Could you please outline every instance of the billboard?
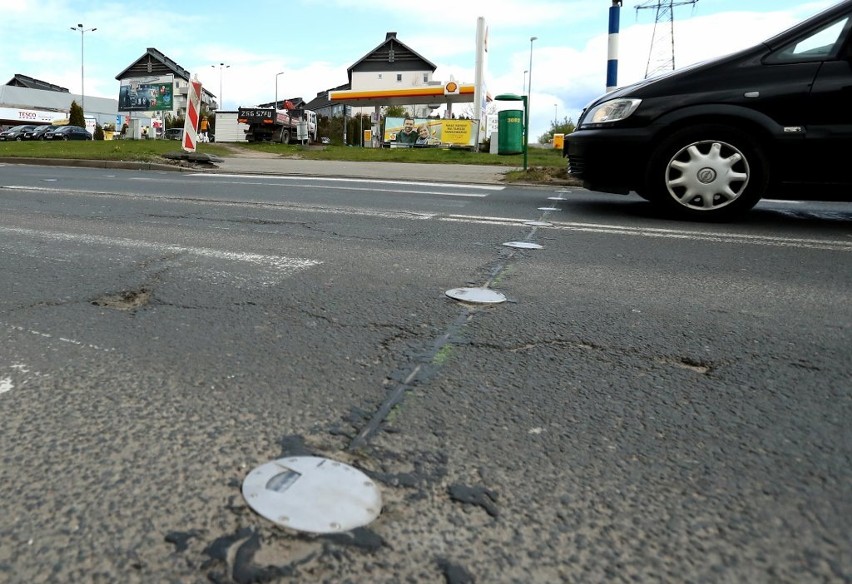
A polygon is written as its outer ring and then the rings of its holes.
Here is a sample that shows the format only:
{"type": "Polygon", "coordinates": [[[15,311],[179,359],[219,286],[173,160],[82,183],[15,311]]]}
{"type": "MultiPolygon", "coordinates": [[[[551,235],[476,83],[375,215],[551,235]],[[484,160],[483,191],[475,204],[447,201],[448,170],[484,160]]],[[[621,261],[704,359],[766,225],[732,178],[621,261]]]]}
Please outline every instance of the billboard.
{"type": "Polygon", "coordinates": [[[473,120],[465,119],[448,119],[388,117],[385,121],[383,141],[399,147],[452,146],[474,146],[473,120]]]}
{"type": "Polygon", "coordinates": [[[132,112],[137,111],[172,111],[174,107],[174,86],[173,77],[169,76],[159,77],[133,78],[121,80],[118,104],[118,111],[132,112]]]}

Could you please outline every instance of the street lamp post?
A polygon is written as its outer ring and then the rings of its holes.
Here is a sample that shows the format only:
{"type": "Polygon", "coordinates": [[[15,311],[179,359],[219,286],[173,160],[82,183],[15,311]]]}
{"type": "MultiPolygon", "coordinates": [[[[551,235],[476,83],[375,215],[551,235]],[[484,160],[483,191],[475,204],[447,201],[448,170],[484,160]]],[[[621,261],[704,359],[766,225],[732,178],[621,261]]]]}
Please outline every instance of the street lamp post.
{"type": "Polygon", "coordinates": [[[524,72],[524,78],[521,95],[526,95],[526,91],[527,75],[530,71],[526,70],[524,72]]]}
{"type": "Polygon", "coordinates": [[[274,109],[278,110],[278,77],[284,73],[283,71],[278,73],[275,76],[275,102],[274,109]]]}
{"type": "Polygon", "coordinates": [[[81,108],[85,114],[85,100],[84,77],[84,36],[85,32],[92,32],[97,30],[96,27],[85,29],[82,23],[78,23],[77,26],[70,27],[71,30],[81,32],[81,103],[82,101],[81,108]]]}
{"type": "Polygon", "coordinates": [[[527,159],[529,139],[530,108],[531,98],[531,80],[532,68],[533,42],[539,37],[533,36],[530,39],[530,57],[529,72],[526,97],[524,105],[525,105],[525,120],[524,135],[525,139],[524,158],[524,170],[527,171],[527,159]]]}
{"type": "Polygon", "coordinates": [[[554,128],[557,124],[557,122],[558,104],[554,104],[554,128]]]}
{"type": "MultiPolygon", "coordinates": [[[[220,81],[220,92],[219,90],[220,108],[224,106],[224,101],[222,93],[222,73],[223,69],[230,68],[230,65],[226,65],[223,63],[219,63],[218,67],[219,71],[220,81]]],[[[217,68],[217,65],[211,65],[212,68],[217,68]]]]}

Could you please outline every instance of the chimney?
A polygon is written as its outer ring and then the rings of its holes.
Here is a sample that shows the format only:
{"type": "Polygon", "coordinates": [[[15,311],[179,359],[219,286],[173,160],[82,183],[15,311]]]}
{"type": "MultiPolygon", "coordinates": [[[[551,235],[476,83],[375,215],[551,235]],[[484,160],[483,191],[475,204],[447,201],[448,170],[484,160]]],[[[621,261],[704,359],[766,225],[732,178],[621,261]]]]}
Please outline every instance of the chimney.
{"type": "Polygon", "coordinates": [[[397,32],[387,32],[385,41],[386,40],[396,39],[397,32]]]}

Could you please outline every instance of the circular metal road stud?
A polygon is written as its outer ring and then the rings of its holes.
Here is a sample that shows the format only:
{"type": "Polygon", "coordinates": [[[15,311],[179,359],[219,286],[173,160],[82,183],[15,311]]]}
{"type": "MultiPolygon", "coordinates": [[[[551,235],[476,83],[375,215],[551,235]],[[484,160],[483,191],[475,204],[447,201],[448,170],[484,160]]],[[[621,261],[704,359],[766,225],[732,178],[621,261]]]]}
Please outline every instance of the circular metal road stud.
{"type": "Polygon", "coordinates": [[[260,515],[283,527],[311,533],[333,533],[347,531],[368,524],[377,518],[382,508],[381,492],[374,482],[361,471],[351,466],[325,458],[306,456],[281,458],[257,467],[246,476],[242,486],[242,493],[249,506],[260,515]]]}
{"type": "Polygon", "coordinates": [[[449,290],[445,293],[448,297],[465,302],[474,303],[493,304],[505,302],[506,298],[503,294],[486,288],[459,288],[449,290]]]}

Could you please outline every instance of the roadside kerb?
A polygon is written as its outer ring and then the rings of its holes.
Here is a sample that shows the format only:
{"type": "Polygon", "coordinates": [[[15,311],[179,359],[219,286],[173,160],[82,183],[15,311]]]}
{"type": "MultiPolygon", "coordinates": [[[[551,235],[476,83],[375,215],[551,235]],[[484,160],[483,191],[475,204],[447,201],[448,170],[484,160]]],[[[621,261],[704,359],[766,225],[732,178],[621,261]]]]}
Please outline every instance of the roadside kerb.
{"type": "Polygon", "coordinates": [[[432,164],[388,162],[327,161],[279,158],[249,158],[233,157],[225,158],[213,165],[189,164],[182,165],[148,162],[78,159],[34,158],[28,157],[0,157],[0,163],[34,165],[123,169],[130,170],[183,171],[229,174],[249,174],[376,179],[431,182],[444,182],[478,184],[503,184],[503,174],[509,170],[503,167],[482,165],[432,164]]]}

